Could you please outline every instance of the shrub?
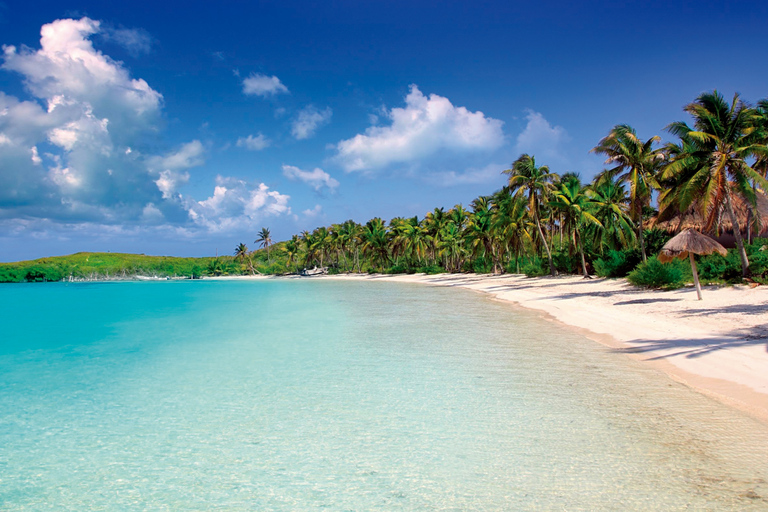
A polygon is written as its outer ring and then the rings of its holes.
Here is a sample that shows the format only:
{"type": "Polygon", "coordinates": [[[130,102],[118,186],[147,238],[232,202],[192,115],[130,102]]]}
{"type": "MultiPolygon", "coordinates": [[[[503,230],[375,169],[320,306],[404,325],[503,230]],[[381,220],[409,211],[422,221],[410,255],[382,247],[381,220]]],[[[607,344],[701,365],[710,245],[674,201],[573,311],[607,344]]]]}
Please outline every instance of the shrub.
{"type": "Polygon", "coordinates": [[[651,257],[646,262],[642,263],[628,275],[628,281],[634,285],[649,288],[663,288],[668,289],[679,288],[684,283],[684,274],[681,261],[676,259],[666,264],[660,263],[656,257],[651,257]]]}
{"type": "MultiPolygon", "coordinates": [[[[581,264],[580,255],[577,253],[570,254],[564,251],[562,252],[559,251],[552,254],[553,264],[558,272],[567,274],[580,273],[581,269],[581,264]]],[[[549,273],[548,268],[548,262],[547,265],[547,273],[549,273]]]]}
{"type": "Polygon", "coordinates": [[[430,265],[418,268],[416,271],[420,273],[431,274],[435,274],[444,273],[445,271],[443,267],[439,265],[430,265]]]}
{"type": "Polygon", "coordinates": [[[471,271],[475,273],[491,273],[493,270],[493,266],[492,261],[488,258],[482,257],[478,257],[478,258],[471,260],[471,271]]]}
{"type": "Polygon", "coordinates": [[[655,255],[659,253],[663,247],[673,236],[666,231],[658,228],[653,228],[651,229],[647,229],[643,231],[646,251],[646,255],[655,255]]]}
{"type": "Polygon", "coordinates": [[[527,261],[521,265],[521,272],[528,277],[538,277],[548,275],[550,274],[549,265],[546,259],[534,258],[527,261]]]}
{"type": "Polygon", "coordinates": [[[596,274],[601,277],[625,277],[641,262],[642,258],[640,253],[636,248],[622,251],[610,250],[602,257],[594,261],[594,265],[596,274]]]}
{"type": "Polygon", "coordinates": [[[385,270],[385,273],[390,274],[394,274],[413,273],[413,271],[408,265],[401,263],[397,263],[385,270]]]}

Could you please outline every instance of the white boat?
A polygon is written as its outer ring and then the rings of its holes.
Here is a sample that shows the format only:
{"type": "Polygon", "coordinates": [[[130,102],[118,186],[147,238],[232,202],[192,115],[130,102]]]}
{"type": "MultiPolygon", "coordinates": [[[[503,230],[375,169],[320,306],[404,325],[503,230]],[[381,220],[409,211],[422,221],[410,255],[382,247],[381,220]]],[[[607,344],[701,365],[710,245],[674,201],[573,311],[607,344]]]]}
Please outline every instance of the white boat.
{"type": "Polygon", "coordinates": [[[303,269],[300,273],[301,276],[310,276],[327,274],[328,268],[326,267],[321,267],[319,268],[316,266],[311,269],[303,269]]]}

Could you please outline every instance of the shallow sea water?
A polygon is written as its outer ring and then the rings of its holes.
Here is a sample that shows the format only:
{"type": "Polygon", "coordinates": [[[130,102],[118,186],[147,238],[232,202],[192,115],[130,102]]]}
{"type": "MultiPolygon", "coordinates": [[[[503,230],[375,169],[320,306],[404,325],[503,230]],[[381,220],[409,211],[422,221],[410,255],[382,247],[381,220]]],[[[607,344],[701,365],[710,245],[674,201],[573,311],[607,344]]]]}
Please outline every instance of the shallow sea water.
{"type": "Polygon", "coordinates": [[[323,280],[233,281],[3,285],[0,289],[0,505],[1,510],[703,510],[768,510],[768,427],[672,381],[652,369],[533,314],[470,291],[383,282],[343,282],[323,280]]]}

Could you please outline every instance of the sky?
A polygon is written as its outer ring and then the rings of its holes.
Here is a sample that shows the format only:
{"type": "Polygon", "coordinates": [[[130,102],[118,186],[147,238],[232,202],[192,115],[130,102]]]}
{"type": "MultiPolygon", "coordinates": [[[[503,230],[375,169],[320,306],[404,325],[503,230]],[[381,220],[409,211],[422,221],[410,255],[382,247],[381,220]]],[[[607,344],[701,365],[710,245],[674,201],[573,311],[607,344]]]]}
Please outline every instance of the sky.
{"type": "Polygon", "coordinates": [[[230,255],[241,241],[254,249],[256,232],[267,226],[276,242],[313,228],[352,219],[363,224],[372,217],[420,216],[437,207],[467,206],[476,196],[490,194],[505,184],[503,172],[523,152],[559,173],[578,172],[586,182],[603,168],[603,158],[589,152],[616,124],[630,124],[644,140],[656,135],[671,141],[664,129],[671,121],[688,120],[682,108],[703,92],[718,90],[730,99],[737,92],[750,103],[768,96],[767,2],[512,2],[360,1],[290,2],[227,1],[213,7],[210,2],[0,2],[0,261],[12,261],[85,251],[110,251],[182,256],[230,255]]]}

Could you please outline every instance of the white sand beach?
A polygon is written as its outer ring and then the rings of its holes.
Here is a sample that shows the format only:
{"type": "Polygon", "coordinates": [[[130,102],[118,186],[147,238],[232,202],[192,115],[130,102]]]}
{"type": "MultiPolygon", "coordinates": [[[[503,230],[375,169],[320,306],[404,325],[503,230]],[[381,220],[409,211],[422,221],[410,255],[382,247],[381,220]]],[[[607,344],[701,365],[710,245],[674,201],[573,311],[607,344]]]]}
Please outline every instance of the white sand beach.
{"type": "Polygon", "coordinates": [[[518,275],[493,276],[489,275],[441,274],[437,275],[354,275],[322,276],[321,279],[381,280],[461,287],[488,293],[501,300],[544,313],[547,317],[579,330],[588,337],[656,367],[676,380],[748,413],[768,424],[768,286],[703,287],[704,300],[698,301],[692,288],[669,291],[653,291],[638,289],[621,279],[584,279],[578,276],[528,278],[518,275]]]}

